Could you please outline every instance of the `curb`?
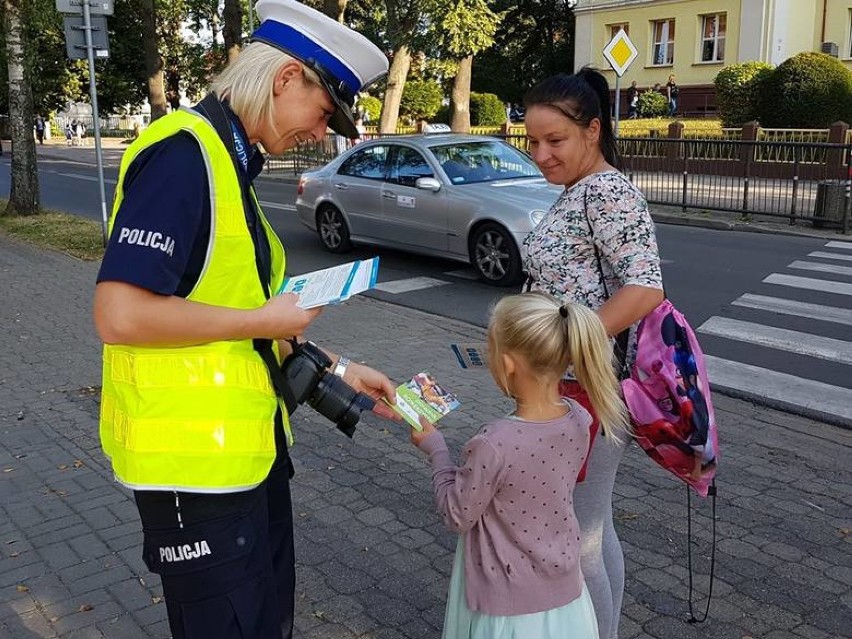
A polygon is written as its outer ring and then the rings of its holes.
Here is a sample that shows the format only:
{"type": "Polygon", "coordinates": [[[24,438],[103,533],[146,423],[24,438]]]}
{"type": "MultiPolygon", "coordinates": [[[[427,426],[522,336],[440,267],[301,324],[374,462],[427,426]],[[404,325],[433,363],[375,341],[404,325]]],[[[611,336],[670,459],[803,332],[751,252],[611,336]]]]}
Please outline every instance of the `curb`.
{"type": "Polygon", "coordinates": [[[785,225],[774,225],[764,224],[758,225],[745,222],[736,222],[726,220],[667,213],[663,212],[654,212],[652,209],[651,214],[653,220],[658,223],[721,230],[803,237],[817,239],[842,239],[847,238],[852,239],[852,234],[844,234],[839,231],[811,231],[785,225]]]}
{"type": "Polygon", "coordinates": [[[817,409],[810,408],[780,400],[768,398],[758,394],[732,387],[711,382],[710,387],[712,391],[732,398],[747,401],[755,405],[806,418],[852,431],[852,419],[823,412],[817,409]]]}

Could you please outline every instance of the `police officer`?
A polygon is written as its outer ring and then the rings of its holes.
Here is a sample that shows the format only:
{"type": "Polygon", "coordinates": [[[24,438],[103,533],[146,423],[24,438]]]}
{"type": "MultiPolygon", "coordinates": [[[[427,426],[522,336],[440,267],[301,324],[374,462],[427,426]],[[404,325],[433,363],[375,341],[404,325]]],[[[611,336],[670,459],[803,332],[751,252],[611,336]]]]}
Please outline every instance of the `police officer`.
{"type": "MultiPolygon", "coordinates": [[[[327,126],[348,138],[358,137],[351,111],[356,93],[388,71],[386,55],[361,35],[294,0],[260,0],[255,7],[262,21],[251,42],[213,83],[210,95],[192,109],[181,109],[154,122],[124,153],[110,224],[110,237],[96,285],[93,316],[104,345],[100,438],[118,481],[133,489],[144,532],[143,558],[150,570],[161,576],[171,630],[175,638],[269,639],[292,636],[295,579],[290,491],[289,422],[274,391],[269,361],[278,362],[287,354],[287,339],[301,336],[320,311],[299,309],[296,295],[274,295],[284,279],[284,249],[260,208],[251,183],[265,161],[256,146],[277,155],[305,140],[324,138],[327,126]]],[[[376,397],[394,397],[394,386],[384,374],[329,352],[333,371],[355,388],[376,397]]],[[[394,414],[379,401],[375,411],[388,418],[394,414]]]]}

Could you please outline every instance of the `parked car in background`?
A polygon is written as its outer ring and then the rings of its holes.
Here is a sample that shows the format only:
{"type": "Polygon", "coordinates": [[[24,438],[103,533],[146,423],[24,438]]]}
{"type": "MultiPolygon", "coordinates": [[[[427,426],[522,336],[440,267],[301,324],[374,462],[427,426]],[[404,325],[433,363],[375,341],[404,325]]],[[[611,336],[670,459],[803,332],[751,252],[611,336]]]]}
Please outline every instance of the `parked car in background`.
{"type": "Polygon", "coordinates": [[[354,241],[471,263],[483,281],[496,285],[515,285],[523,278],[519,246],[561,193],[561,187],[549,185],[528,155],[497,138],[456,134],[431,134],[387,137],[362,143],[320,168],[303,173],[297,189],[296,209],[302,222],[316,231],[324,248],[337,254],[350,250],[354,241]]]}

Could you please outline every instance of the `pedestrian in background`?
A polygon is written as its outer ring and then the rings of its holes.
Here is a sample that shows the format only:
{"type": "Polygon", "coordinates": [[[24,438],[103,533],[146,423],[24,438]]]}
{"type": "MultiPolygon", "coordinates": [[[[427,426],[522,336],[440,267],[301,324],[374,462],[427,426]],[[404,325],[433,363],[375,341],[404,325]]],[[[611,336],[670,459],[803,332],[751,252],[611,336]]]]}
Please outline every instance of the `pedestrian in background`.
{"type": "MultiPolygon", "coordinates": [[[[291,639],[293,630],[295,567],[290,478],[294,470],[289,455],[292,433],[276,375],[293,339],[303,335],[320,311],[299,308],[297,294],[276,295],[284,279],[284,248],[260,207],[252,183],[265,163],[257,145],[276,156],[304,141],[325,138],[327,126],[348,138],[357,134],[350,110],[358,91],[388,72],[387,57],[363,36],[294,0],[260,0],[255,6],[261,22],[250,43],[213,82],[210,94],[192,109],[179,109],[151,123],[127,149],[122,160],[106,248],[94,296],[94,321],[104,345],[100,440],[118,482],[133,490],[143,529],[143,560],[161,579],[173,639],[291,639]]],[[[394,401],[395,389],[386,375],[330,352],[331,369],[356,390],[394,401]]],[[[374,410],[387,418],[395,413],[379,401],[374,410]]]]}
{"type": "Polygon", "coordinates": [[[43,145],[44,140],[45,136],[45,122],[41,115],[36,115],[35,126],[36,137],[40,145],[43,145]]]}
{"type": "MultiPolygon", "coordinates": [[[[596,311],[610,337],[622,335],[620,356],[627,366],[633,365],[636,324],[663,300],[661,271],[653,224],[643,194],[623,175],[612,126],[609,86],[605,78],[596,70],[584,69],[573,75],[561,74],[547,78],[530,90],[525,97],[527,134],[531,156],[549,182],[564,186],[564,191],[548,213],[525,240],[523,251],[528,290],[546,291],[564,303],[578,303],[596,311]]],[[[612,494],[617,470],[626,444],[611,437],[597,436],[597,420],[592,428],[591,449],[575,493],[574,506],[581,531],[582,545],[581,565],[597,616],[601,639],[616,639],[624,587],[624,558],[613,523],[612,494]]],[[[595,412],[586,392],[568,372],[561,391],[595,412]]]]}
{"type": "Polygon", "coordinates": [[[628,106],[628,119],[636,119],[638,116],[639,90],[637,85],[637,81],[633,80],[627,92],[628,106]]]}
{"type": "Polygon", "coordinates": [[[411,440],[430,458],[436,503],[447,527],[459,535],[447,601],[442,639],[598,639],[598,625],[580,567],[581,537],[573,506],[573,488],[588,451],[592,417],[580,403],[560,396],[560,381],[565,370],[572,366],[609,440],[620,440],[625,435],[626,413],[612,366],[612,349],[601,321],[594,312],[579,304],[563,304],[545,293],[526,293],[502,298],[495,307],[488,328],[488,364],[495,383],[517,405],[511,414],[485,425],[466,445],[460,466],[452,465],[444,437],[426,421],[421,432],[411,431],[411,440]]]}
{"type": "Polygon", "coordinates": [[[674,118],[678,104],[679,92],[679,88],[675,80],[675,74],[671,74],[668,79],[666,86],[666,93],[668,101],[668,115],[674,118]]]}

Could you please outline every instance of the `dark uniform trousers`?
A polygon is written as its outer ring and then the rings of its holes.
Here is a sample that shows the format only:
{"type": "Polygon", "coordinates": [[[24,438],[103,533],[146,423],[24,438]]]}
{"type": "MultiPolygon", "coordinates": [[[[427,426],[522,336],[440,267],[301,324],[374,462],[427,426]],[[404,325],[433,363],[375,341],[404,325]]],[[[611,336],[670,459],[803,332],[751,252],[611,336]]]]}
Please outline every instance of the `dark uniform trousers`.
{"type": "Polygon", "coordinates": [[[223,494],[209,494],[157,491],[137,491],[135,495],[144,533],[143,558],[150,571],[161,576],[170,627],[175,639],[291,639],[293,630],[295,579],[293,524],[290,485],[293,469],[280,429],[276,427],[276,439],[279,443],[277,457],[268,477],[261,485],[249,491],[223,494]]]}

